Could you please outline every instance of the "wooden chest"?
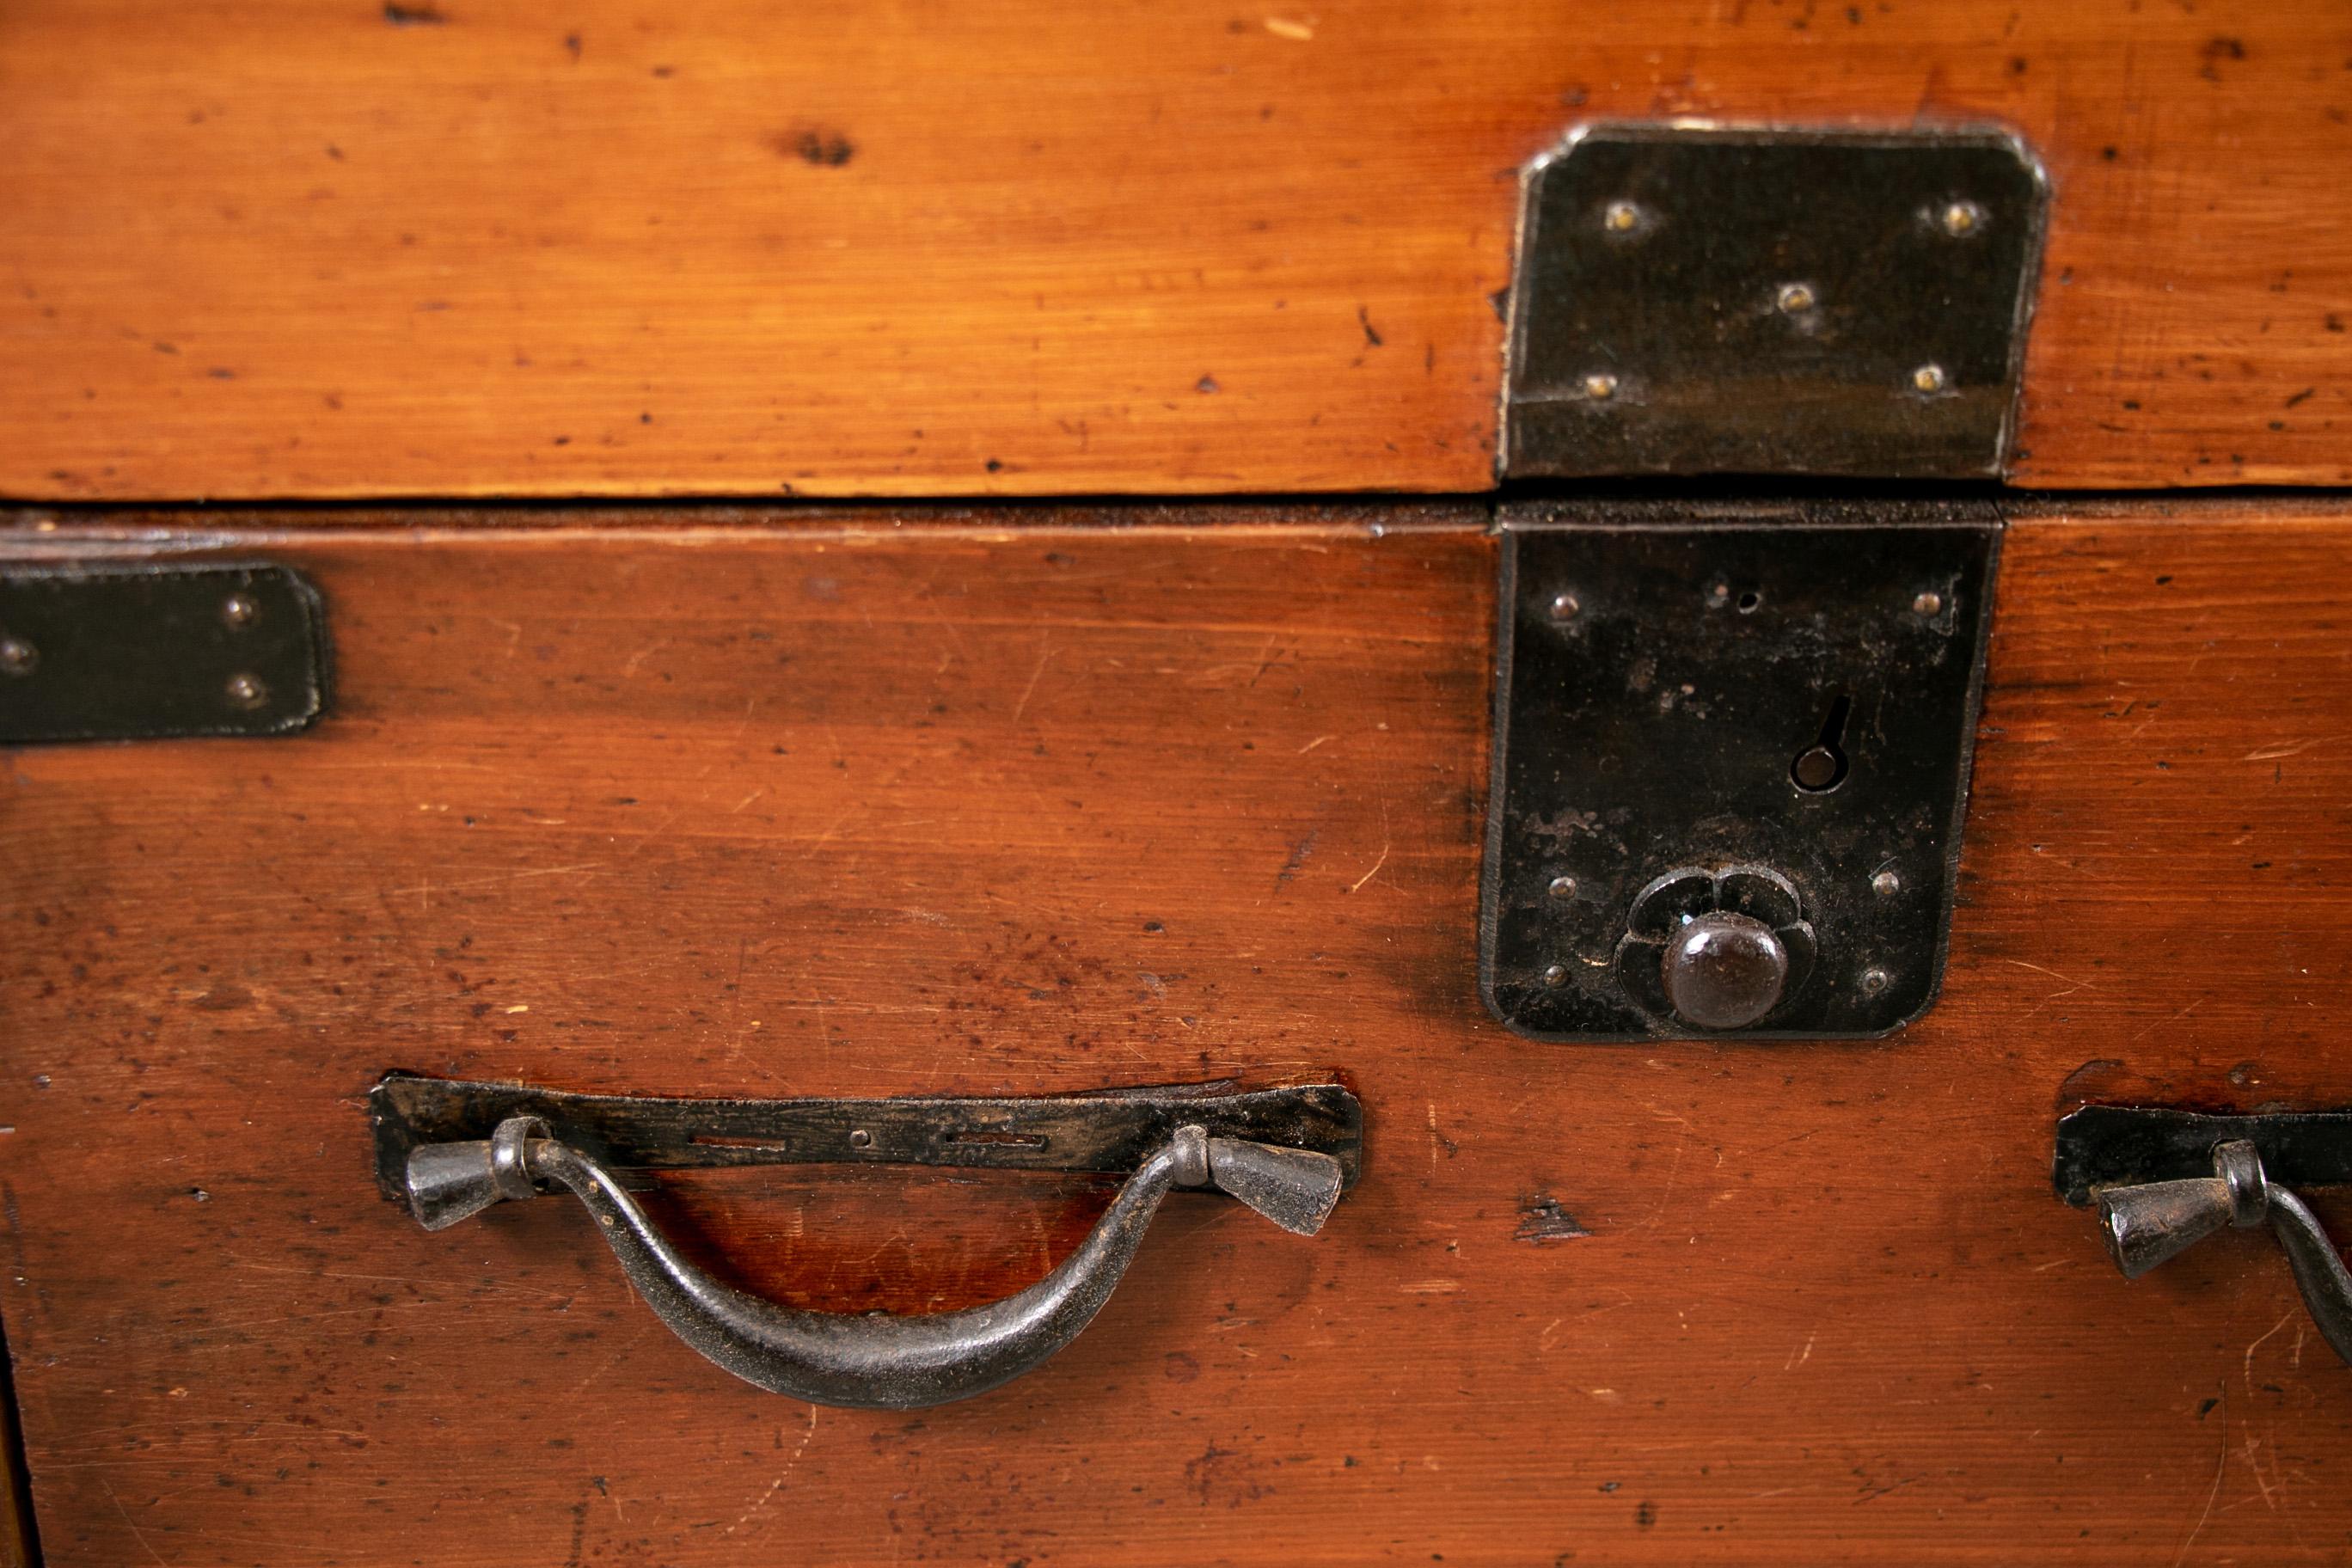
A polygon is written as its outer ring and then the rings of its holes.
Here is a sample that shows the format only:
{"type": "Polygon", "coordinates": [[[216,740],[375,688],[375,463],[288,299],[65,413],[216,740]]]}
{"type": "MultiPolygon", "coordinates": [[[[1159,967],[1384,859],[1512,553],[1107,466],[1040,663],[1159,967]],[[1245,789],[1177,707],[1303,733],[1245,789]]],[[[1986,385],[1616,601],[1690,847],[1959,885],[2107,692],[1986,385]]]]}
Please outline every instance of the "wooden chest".
{"type": "Polygon", "coordinates": [[[2338,1025],[2352,859],[2352,418],[2347,411],[2352,16],[2326,6],[1470,5],[1040,7],[225,6],[146,14],[42,2],[0,20],[0,1174],[19,1560],[58,1564],[2327,1563],[2352,1547],[2352,1379],[2268,1227],[2352,1225],[2352,1053],[2338,1025]],[[1808,230],[1842,188],[1735,169],[1707,202],[1638,159],[1712,138],[1729,145],[1991,149],[2020,172],[2008,195],[1925,180],[1885,251],[1808,230]],[[1647,331],[1684,359],[1610,352],[1605,246],[1684,237],[1630,259],[1622,288],[1752,261],[1759,294],[1647,331]],[[1598,428],[1697,401],[1739,432],[1603,459],[1598,428]],[[1696,926],[1780,965],[1756,1009],[1668,951],[1696,926]],[[1885,412],[1990,421],[1967,462],[1854,435],[1885,412]],[[1544,171],[1621,144],[1654,183],[1542,201],[1544,171]],[[2006,268],[1936,273],[1937,246],[2014,241],[2006,268]],[[1789,344],[1761,392],[1725,379],[1768,332],[1789,344]],[[1541,260],[1544,235],[1588,219],[1586,260],[1541,260]]]}

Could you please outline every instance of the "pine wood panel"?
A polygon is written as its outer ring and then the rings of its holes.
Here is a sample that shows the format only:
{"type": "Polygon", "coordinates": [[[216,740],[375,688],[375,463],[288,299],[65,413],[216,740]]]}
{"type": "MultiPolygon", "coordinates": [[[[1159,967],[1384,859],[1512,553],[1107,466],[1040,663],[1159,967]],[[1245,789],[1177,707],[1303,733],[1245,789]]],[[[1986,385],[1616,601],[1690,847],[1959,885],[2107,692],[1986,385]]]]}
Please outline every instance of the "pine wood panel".
{"type": "MultiPolygon", "coordinates": [[[[2335,1563],[2352,1528],[2352,1377],[2308,1329],[2273,1246],[2223,1237],[2131,1284],[2047,1186],[2053,1120],[2084,1096],[2345,1103],[2352,666],[2341,605],[2352,509],[2301,502],[2047,513],[2011,529],[1946,999],[1906,1037],[1876,1046],[1539,1047],[1503,1033],[1475,999],[1474,942],[1494,560],[1475,511],[1446,509],[1383,525],[1249,509],[1123,526],[890,528],[887,516],[521,532],[449,517],[332,531],[210,513],[191,549],[297,561],[323,585],[337,641],[339,703],[306,739],[17,750],[0,790],[0,1069],[11,1342],[45,1548],[55,1564],[963,1563],[2335,1563]],[[1042,1372],[980,1401],[910,1415],[818,1411],[733,1384],[651,1324],[570,1205],[507,1210],[429,1237],[374,1194],[360,1094],[390,1066],[619,1091],[889,1094],[1346,1073],[1368,1107],[1367,1174],[1318,1240],[1285,1237],[1231,1205],[1175,1198],[1104,1317],[1042,1372]]],[[[1031,1279],[1092,1219],[1104,1192],[1077,1180],[803,1172],[669,1184],[664,1209],[745,1283],[816,1306],[959,1306],[1031,1279]]],[[[149,519],[8,538],[10,553],[153,551],[149,519]]]]}
{"type": "Polygon", "coordinates": [[[1488,300],[1507,283],[1520,164],[1580,120],[1612,117],[2013,125],[2042,151],[2056,188],[2016,470],[2032,486],[2347,481],[2352,241],[2339,184],[2352,150],[2352,14],[2334,5],[1954,0],[1628,5],[1604,0],[1372,0],[1339,5],[771,5],[735,0],[661,10],[622,0],[361,3],[231,0],[198,6],[18,0],[0,35],[0,494],[45,499],[545,495],[819,495],[1486,489],[1491,479],[1502,330],[1488,300]]]}

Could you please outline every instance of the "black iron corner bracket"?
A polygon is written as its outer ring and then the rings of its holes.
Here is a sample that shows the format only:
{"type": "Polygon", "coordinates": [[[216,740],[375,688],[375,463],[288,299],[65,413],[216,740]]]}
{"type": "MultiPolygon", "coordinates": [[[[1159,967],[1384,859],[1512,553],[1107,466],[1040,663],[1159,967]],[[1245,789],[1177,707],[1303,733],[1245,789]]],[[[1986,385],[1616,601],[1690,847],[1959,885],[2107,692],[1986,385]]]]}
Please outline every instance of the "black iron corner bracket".
{"type": "Polygon", "coordinates": [[[310,582],[289,567],[262,563],[149,563],[96,566],[0,563],[0,744],[214,737],[270,737],[299,731],[317,721],[327,701],[327,647],[323,605],[310,582]]]}
{"type": "Polygon", "coordinates": [[[2006,469],[2043,231],[2048,184],[2038,161],[2015,136],[1995,128],[1891,132],[1675,124],[1583,127],[1527,170],[1509,327],[1502,477],[1738,472],[1922,479],[1994,479],[2006,469]]]}

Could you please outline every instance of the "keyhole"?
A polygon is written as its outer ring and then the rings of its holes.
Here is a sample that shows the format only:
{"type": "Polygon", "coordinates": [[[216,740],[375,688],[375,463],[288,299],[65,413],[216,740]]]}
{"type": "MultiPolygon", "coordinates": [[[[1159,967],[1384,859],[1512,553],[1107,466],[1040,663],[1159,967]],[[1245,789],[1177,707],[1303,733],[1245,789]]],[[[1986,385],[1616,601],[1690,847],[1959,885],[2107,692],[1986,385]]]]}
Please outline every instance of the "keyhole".
{"type": "Polygon", "coordinates": [[[1845,780],[1851,764],[1841,742],[1852,707],[1851,697],[1841,693],[1832,702],[1815,742],[1798,754],[1790,769],[1793,783],[1807,793],[1825,793],[1834,790],[1845,780]]]}

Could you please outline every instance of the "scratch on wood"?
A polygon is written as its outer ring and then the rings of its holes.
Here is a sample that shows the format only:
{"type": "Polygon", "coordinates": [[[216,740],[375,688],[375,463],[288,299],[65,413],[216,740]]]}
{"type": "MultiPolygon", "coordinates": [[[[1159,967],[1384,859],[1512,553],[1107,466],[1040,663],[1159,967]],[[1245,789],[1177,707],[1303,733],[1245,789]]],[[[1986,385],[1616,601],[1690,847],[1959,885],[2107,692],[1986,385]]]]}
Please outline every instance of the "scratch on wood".
{"type": "Polygon", "coordinates": [[[2046,974],[2080,988],[2095,990],[2099,988],[2089,982],[2074,978],[2041,965],[2011,958],[2004,958],[2002,962],[2046,974]]]}
{"type": "Polygon", "coordinates": [[[805,1451],[816,1427],[819,1406],[811,1405],[808,1414],[808,1423],[800,1441],[782,1468],[761,1494],[736,1521],[722,1531],[722,1535],[731,1535],[762,1509],[783,1485],[799,1459],[805,1451]]]}
{"type": "Polygon", "coordinates": [[[2219,1385],[2223,1419],[2220,1425],[2221,1437],[2215,1474],[2201,1512],[2176,1554],[2171,1568],[2179,1568],[2210,1517],[2222,1483],[2229,1454],[2226,1384],[2225,1381],[2219,1385]]]}
{"type": "Polygon", "coordinates": [[[1427,1103],[1427,1116],[1431,1144],[1430,1164],[1433,1174],[1435,1171],[1440,1149],[1450,1158],[1459,1153],[1459,1145],[1442,1132],[1439,1126],[1435,1106],[1433,1100],[1427,1103]]]}
{"type": "Polygon", "coordinates": [[[1020,722],[1045,671],[1050,657],[1050,630],[1041,632],[1040,651],[1036,664],[1011,717],[1011,722],[1016,724],[1020,722]]]}
{"type": "Polygon", "coordinates": [[[2243,1356],[2243,1373],[2250,1397],[2255,1393],[2252,1371],[2252,1363],[2255,1352],[2261,1344],[2278,1333],[2298,1316],[2301,1309],[2291,1309],[2273,1328],[2258,1337],[2248,1345],[2243,1356]]]}
{"type": "Polygon", "coordinates": [[[2281,759],[2299,754],[2315,747],[2328,743],[2341,738],[2337,736],[2323,736],[2298,742],[2284,742],[2257,749],[2246,754],[2242,760],[2249,763],[2281,759]]]}
{"type": "Polygon", "coordinates": [[[109,1480],[101,1474],[98,1479],[108,1498],[140,1546],[160,1568],[169,1568],[169,1564],[155,1550],[146,1536],[134,1522],[109,1480]]]}
{"type": "MultiPolygon", "coordinates": [[[[602,868],[603,862],[588,862],[506,873],[439,884],[437,889],[445,893],[472,888],[496,885],[512,881],[553,876],[574,874],[602,868]]],[[[388,890],[386,897],[418,895],[429,900],[430,892],[436,889],[436,885],[427,882],[418,886],[388,890]]]]}

